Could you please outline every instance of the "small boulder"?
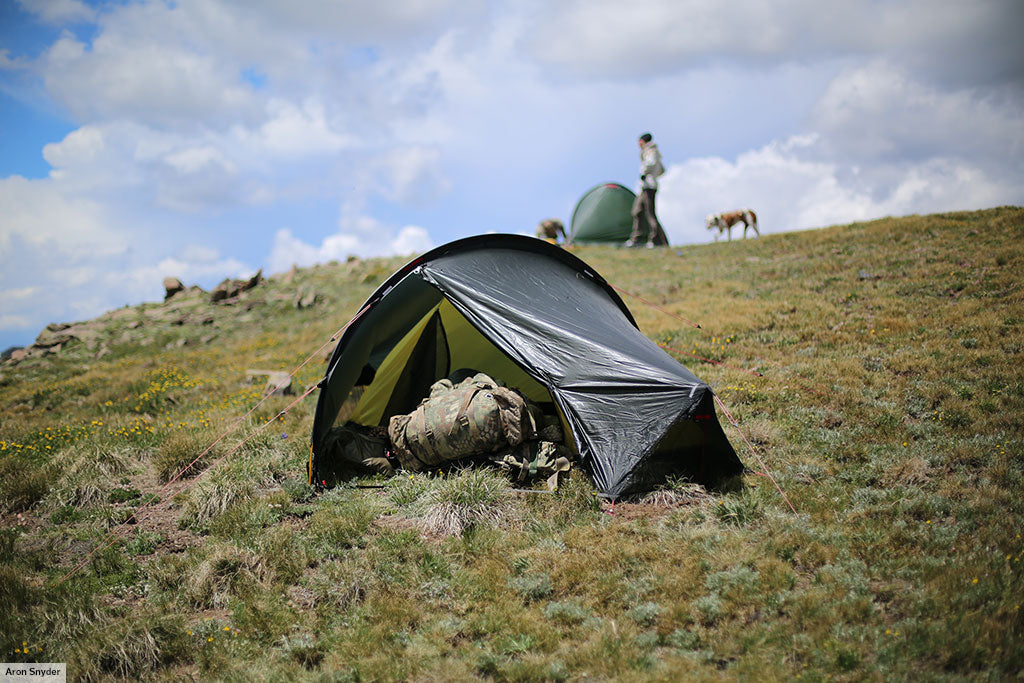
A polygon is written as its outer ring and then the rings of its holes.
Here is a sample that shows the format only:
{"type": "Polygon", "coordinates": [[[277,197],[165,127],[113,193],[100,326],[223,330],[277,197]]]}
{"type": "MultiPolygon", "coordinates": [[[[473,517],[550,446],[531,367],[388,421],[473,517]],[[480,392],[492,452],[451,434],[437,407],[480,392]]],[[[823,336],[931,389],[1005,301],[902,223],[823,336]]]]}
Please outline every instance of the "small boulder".
{"type": "Polygon", "coordinates": [[[39,347],[46,348],[60,345],[69,341],[72,337],[67,331],[71,328],[71,324],[51,323],[42,330],[35,341],[34,346],[39,347]]]}
{"type": "Polygon", "coordinates": [[[177,277],[166,277],[163,281],[163,285],[165,289],[165,296],[164,300],[166,301],[178,293],[185,290],[184,284],[177,277]]]}
{"type": "Polygon", "coordinates": [[[229,280],[225,280],[216,286],[210,293],[210,302],[215,303],[227,299],[230,295],[232,282],[229,280]]]}
{"type": "Polygon", "coordinates": [[[250,369],[246,371],[247,379],[250,383],[258,382],[266,376],[266,382],[263,392],[264,396],[277,394],[280,395],[294,395],[294,389],[292,385],[292,378],[290,374],[283,371],[261,370],[250,369]]]}
{"type": "Polygon", "coordinates": [[[294,299],[294,306],[300,310],[312,307],[321,299],[315,290],[310,289],[308,290],[299,290],[294,299]]]}

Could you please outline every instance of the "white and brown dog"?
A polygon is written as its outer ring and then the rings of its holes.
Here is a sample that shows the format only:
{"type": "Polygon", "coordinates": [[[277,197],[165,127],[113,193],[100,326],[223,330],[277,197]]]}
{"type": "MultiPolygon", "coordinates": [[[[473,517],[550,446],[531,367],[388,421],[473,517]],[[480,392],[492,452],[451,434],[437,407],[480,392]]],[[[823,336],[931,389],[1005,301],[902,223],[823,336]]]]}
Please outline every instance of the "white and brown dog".
{"type": "Polygon", "coordinates": [[[739,223],[743,223],[744,227],[744,231],[743,236],[746,237],[747,229],[751,227],[759,238],[759,232],[756,215],[754,211],[749,209],[743,209],[716,214],[708,215],[706,219],[706,228],[709,230],[718,229],[718,234],[715,235],[716,242],[722,233],[726,232],[730,241],[731,239],[731,230],[733,226],[739,223]]]}

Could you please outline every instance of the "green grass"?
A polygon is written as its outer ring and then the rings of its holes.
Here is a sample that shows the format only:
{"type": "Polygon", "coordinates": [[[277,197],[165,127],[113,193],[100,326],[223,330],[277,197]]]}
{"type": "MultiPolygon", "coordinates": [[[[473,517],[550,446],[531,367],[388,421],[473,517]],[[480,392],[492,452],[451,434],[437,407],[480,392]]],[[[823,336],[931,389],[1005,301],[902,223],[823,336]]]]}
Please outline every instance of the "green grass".
{"type": "Polygon", "coordinates": [[[261,389],[244,381],[247,368],[292,370],[314,354],[294,378],[297,388],[319,381],[334,334],[402,260],[369,260],[304,269],[290,285],[278,278],[250,292],[246,307],[219,307],[212,325],[166,323],[163,303],[116,311],[99,318],[108,356],[70,344],[60,356],[0,366],[0,640],[8,661],[67,661],[72,679],[221,680],[737,680],[1003,680],[1024,673],[1024,501],[1024,343],[1022,290],[1024,209],[1002,209],[897,218],[718,244],[650,251],[587,247],[575,252],[617,287],[645,333],[714,387],[736,425],[719,412],[727,434],[752,474],[711,492],[680,479],[612,510],[575,469],[555,494],[517,494],[496,472],[481,470],[366,478],[321,493],[304,483],[315,394],[279,418],[293,397],[273,397],[253,411],[261,389]],[[322,302],[301,311],[290,303],[297,290],[316,289],[322,302]],[[178,346],[178,340],[216,333],[215,342],[178,346]],[[118,525],[145,504],[141,523],[118,525]],[[215,442],[192,470],[174,477],[215,442]],[[124,537],[104,548],[113,530],[124,537]]]}

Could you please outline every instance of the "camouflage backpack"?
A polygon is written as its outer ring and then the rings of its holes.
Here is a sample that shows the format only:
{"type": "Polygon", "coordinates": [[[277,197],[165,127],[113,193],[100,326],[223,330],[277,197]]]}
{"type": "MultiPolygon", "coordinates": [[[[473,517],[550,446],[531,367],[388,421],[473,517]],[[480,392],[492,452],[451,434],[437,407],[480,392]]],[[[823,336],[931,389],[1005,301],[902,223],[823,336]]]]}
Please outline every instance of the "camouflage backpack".
{"type": "Polygon", "coordinates": [[[519,444],[534,435],[535,426],[524,398],[514,390],[500,386],[485,374],[479,373],[455,385],[446,378],[432,384],[430,395],[410,414],[393,416],[389,423],[388,432],[394,452],[404,469],[415,471],[437,466],[445,462],[471,456],[484,455],[519,444]]]}

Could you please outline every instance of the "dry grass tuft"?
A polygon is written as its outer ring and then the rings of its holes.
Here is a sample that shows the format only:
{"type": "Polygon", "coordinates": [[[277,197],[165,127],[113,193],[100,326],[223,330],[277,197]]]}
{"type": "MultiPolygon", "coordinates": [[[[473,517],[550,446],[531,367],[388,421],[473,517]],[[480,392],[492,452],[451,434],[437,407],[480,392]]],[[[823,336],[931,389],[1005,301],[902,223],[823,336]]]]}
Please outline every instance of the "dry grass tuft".
{"type": "Polygon", "coordinates": [[[476,526],[498,528],[507,525],[515,519],[515,510],[513,498],[509,492],[507,479],[490,471],[467,469],[444,479],[428,494],[425,510],[419,522],[422,529],[429,534],[445,536],[460,536],[476,526]]]}
{"type": "Polygon", "coordinates": [[[900,462],[894,465],[884,474],[882,481],[889,486],[911,486],[918,487],[927,483],[930,479],[930,467],[924,459],[919,457],[914,457],[900,462]]]}
{"type": "Polygon", "coordinates": [[[173,432],[154,452],[151,459],[160,483],[165,483],[178,476],[183,479],[193,477],[203,470],[208,463],[217,459],[222,451],[219,447],[210,448],[217,436],[211,431],[205,430],[200,431],[182,430],[173,432]]]}
{"type": "Polygon", "coordinates": [[[122,446],[110,447],[104,444],[89,443],[83,448],[74,450],[72,460],[57,478],[46,500],[47,507],[54,509],[65,506],[85,507],[104,500],[110,491],[118,482],[120,476],[131,471],[137,464],[136,454],[131,448],[122,446]]]}
{"type": "Polygon", "coordinates": [[[641,495],[637,502],[647,504],[668,507],[705,505],[714,502],[715,497],[708,493],[704,487],[696,483],[680,482],[680,483],[641,495]]]}

